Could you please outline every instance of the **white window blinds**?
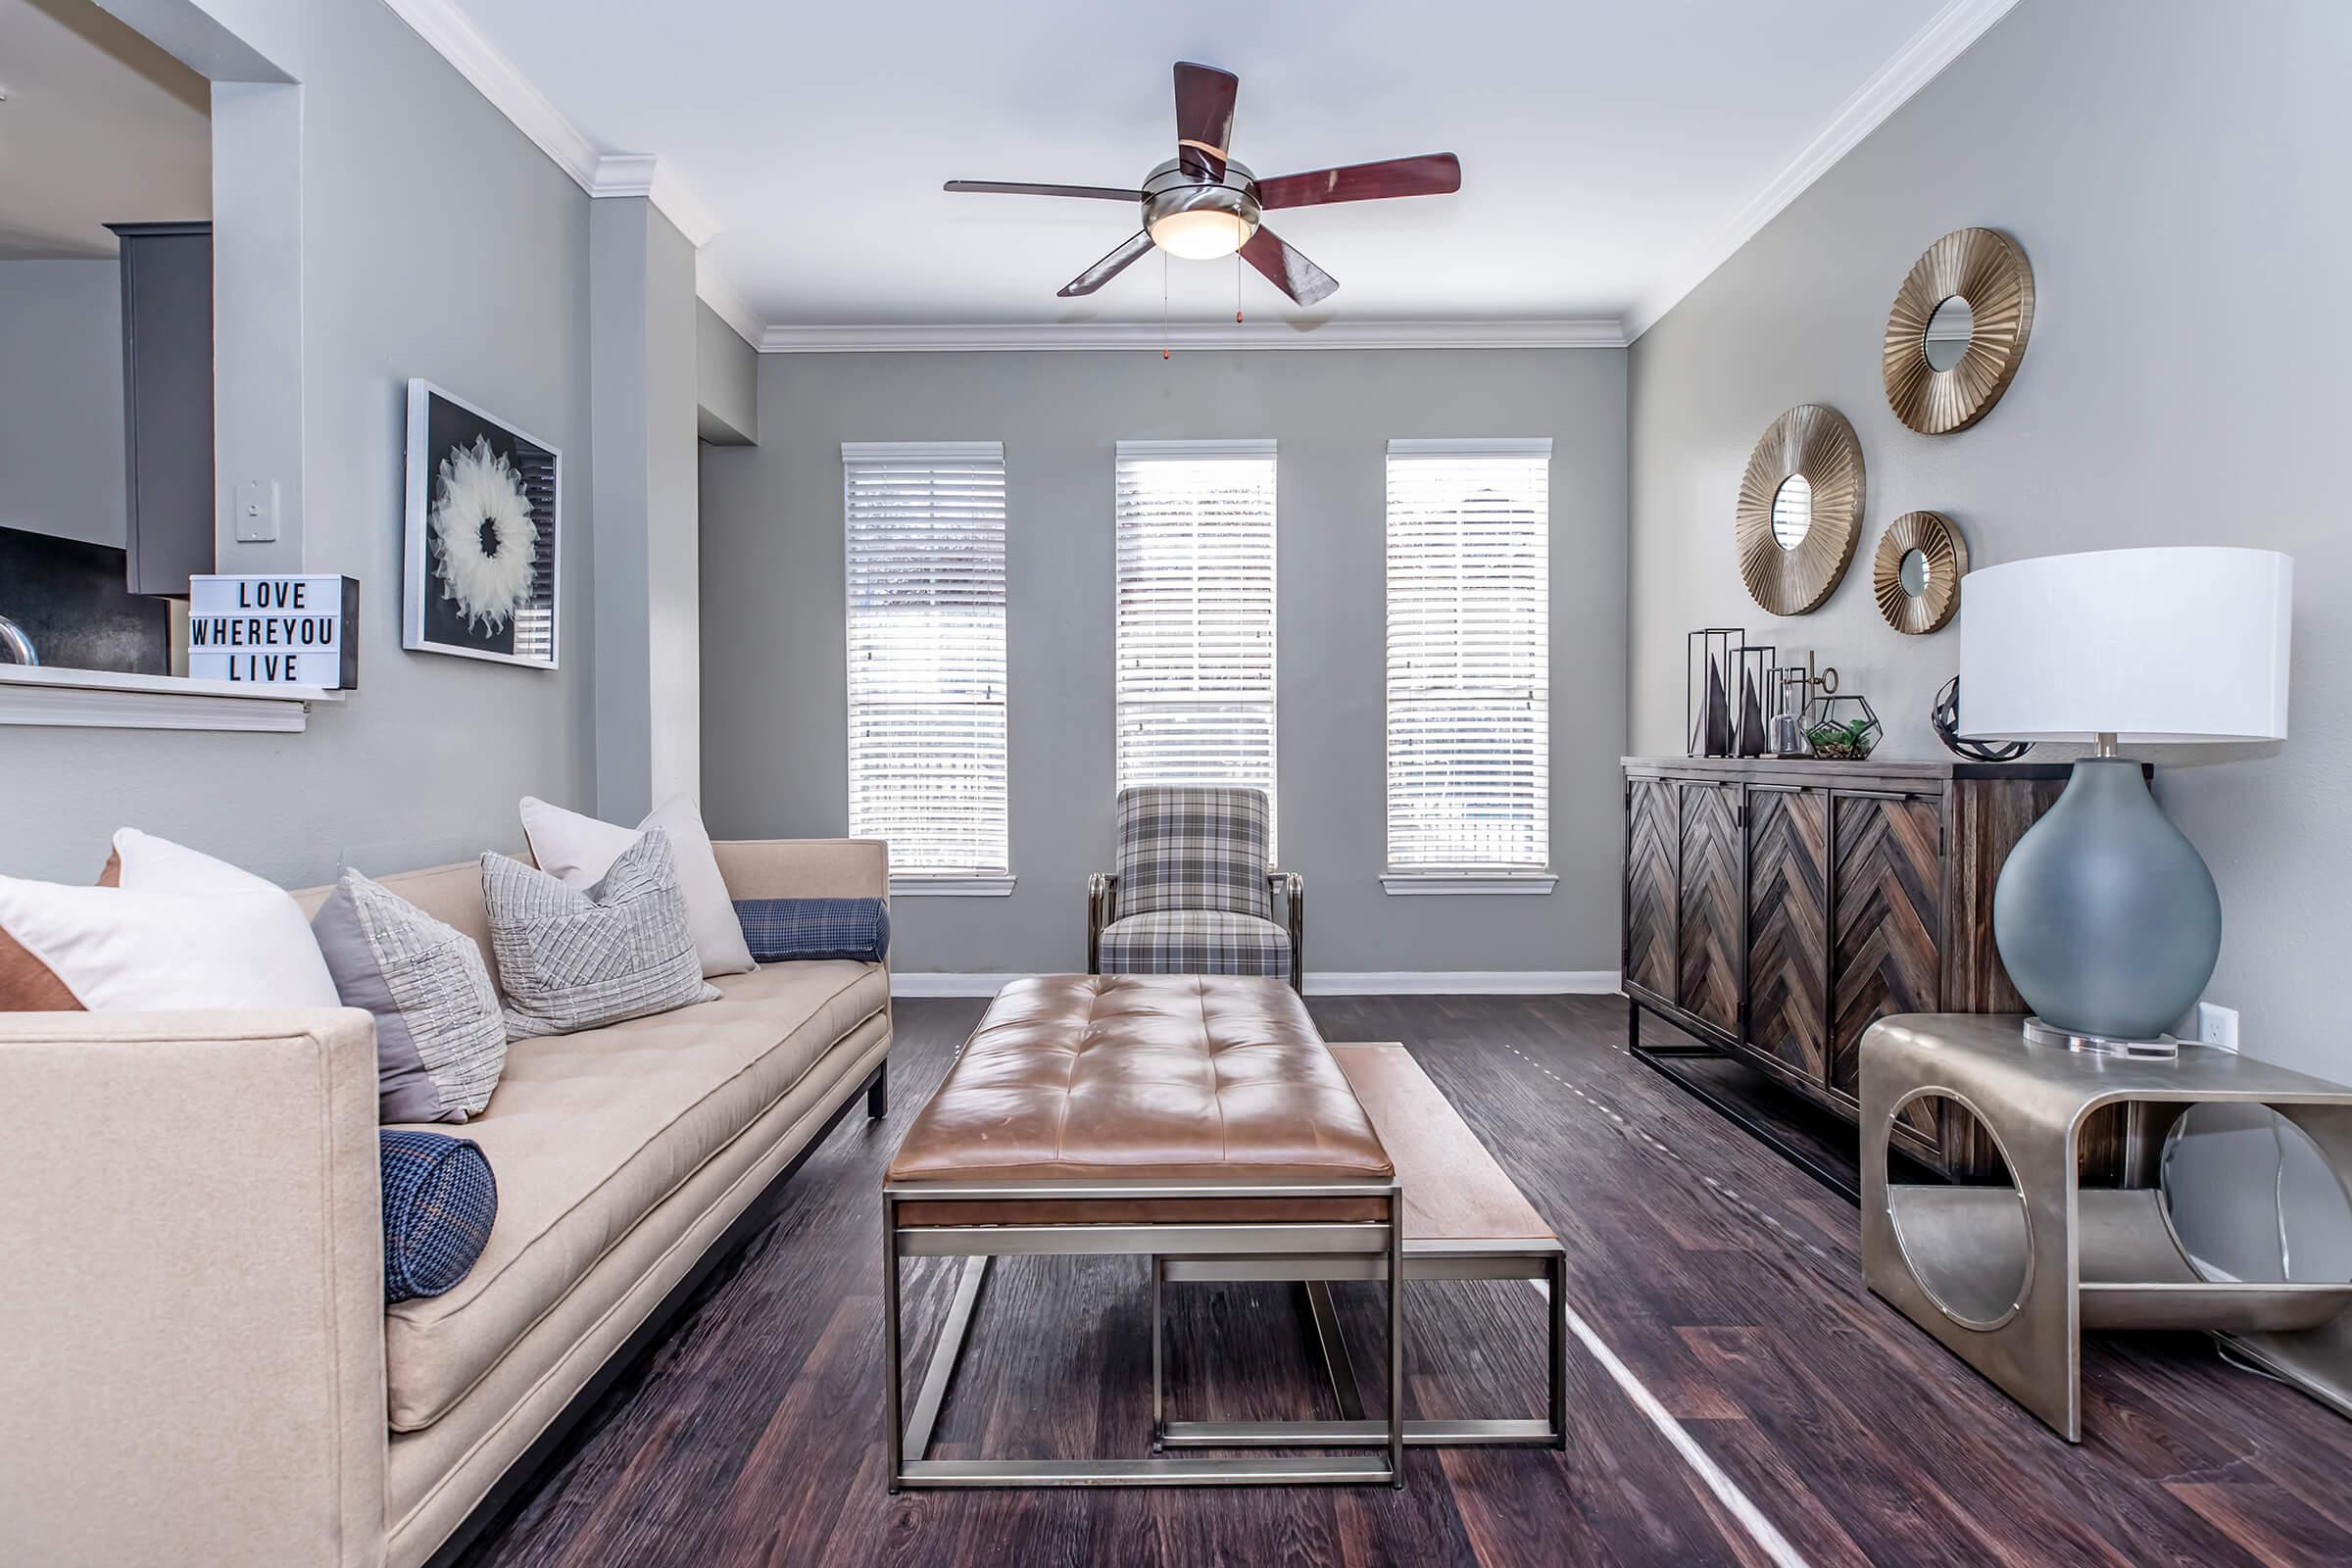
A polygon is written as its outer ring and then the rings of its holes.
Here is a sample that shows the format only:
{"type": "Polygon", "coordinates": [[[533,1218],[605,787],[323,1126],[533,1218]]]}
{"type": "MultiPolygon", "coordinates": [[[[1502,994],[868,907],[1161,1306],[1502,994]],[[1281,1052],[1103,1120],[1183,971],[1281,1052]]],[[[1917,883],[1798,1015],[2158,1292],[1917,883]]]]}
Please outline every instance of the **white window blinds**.
{"type": "Polygon", "coordinates": [[[1548,440],[1417,441],[1392,441],[1387,465],[1387,803],[1389,865],[1396,872],[1507,873],[1541,871],[1548,862],[1548,440]]]}
{"type": "Polygon", "coordinates": [[[843,447],[848,641],[849,832],[889,841],[893,876],[999,876],[1008,873],[1005,669],[1005,483],[1002,445],[995,443],[845,443],[843,447]]]}
{"type": "Polygon", "coordinates": [[[1142,784],[1210,784],[1254,787],[1267,792],[1271,819],[1276,771],[1275,445],[1272,441],[1122,442],[1117,446],[1115,478],[1116,643],[1116,782],[1119,789],[1142,784]]]}

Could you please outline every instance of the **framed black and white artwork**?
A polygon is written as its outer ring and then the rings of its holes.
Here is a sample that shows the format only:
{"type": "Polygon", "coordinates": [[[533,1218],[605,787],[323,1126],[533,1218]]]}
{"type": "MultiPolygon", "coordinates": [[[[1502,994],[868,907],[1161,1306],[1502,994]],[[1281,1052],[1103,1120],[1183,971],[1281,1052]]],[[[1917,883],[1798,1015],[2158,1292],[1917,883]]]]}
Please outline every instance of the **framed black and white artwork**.
{"type": "Polygon", "coordinates": [[[558,666],[561,536],[560,452],[424,379],[410,380],[407,411],[403,647],[554,670],[558,666]]]}

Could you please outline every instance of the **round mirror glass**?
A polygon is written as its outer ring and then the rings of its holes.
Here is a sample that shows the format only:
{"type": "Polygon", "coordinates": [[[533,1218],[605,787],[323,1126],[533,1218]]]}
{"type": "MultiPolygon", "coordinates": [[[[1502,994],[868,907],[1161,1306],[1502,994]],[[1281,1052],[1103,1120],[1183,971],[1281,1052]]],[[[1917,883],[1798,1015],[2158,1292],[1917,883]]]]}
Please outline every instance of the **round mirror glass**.
{"type": "Polygon", "coordinates": [[[1914,548],[1903,555],[1898,565],[1898,575],[1904,593],[1915,598],[1926,593],[1928,574],[1928,562],[1924,551],[1914,548]]]}
{"type": "Polygon", "coordinates": [[[1938,305],[1928,325],[1924,337],[1924,353],[1932,368],[1937,371],[1946,371],[1958,365],[1969,345],[1973,332],[1973,311],[1965,299],[1955,295],[1946,298],[1938,305]]]}
{"type": "Polygon", "coordinates": [[[1772,509],[1772,528],[1775,541],[1783,551],[1793,551],[1802,543],[1811,526],[1811,485],[1803,475],[1789,475],[1775,493],[1772,509]]]}

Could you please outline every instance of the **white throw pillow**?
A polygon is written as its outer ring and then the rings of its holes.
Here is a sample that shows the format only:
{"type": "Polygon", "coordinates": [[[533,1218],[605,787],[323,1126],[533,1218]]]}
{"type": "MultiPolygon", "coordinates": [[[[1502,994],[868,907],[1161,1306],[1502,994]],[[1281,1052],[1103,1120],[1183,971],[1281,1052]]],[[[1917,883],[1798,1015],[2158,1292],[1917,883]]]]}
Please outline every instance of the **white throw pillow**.
{"type": "Polygon", "coordinates": [[[117,835],[122,887],[70,886],[0,877],[0,926],[44,963],[89,1011],[336,1007],[342,1004],[308,922],[290,896],[266,880],[165,840],[126,829],[117,835]]]}
{"type": "Polygon", "coordinates": [[[115,832],[112,842],[119,872],[119,885],[127,891],[195,894],[220,893],[277,894],[280,898],[289,897],[274,884],[230,863],[138,829],[125,827],[115,832]]]}
{"type": "Polygon", "coordinates": [[[705,976],[749,972],[756,968],[729,892],[718,869],[709,835],[693,800],[682,794],[661,804],[634,829],[621,827],[526,796],[520,803],[520,820],[533,858],[540,868],[569,888],[585,891],[603,879],[615,860],[648,829],[661,828],[668,839],[688,924],[705,976]]]}

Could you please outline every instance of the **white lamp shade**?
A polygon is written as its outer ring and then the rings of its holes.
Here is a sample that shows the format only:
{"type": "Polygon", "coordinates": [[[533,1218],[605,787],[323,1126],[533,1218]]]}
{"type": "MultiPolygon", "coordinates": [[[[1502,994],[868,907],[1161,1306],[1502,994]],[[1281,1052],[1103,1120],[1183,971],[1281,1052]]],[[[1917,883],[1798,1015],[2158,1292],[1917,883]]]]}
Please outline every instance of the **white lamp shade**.
{"type": "Polygon", "coordinates": [[[2087,739],[2108,732],[2127,742],[2165,743],[2281,739],[2286,736],[2292,559],[2280,553],[2239,548],[2194,547],[2134,549],[2046,557],[1974,570],[1961,580],[1960,730],[1971,736],[2034,740],[2087,739]]]}

